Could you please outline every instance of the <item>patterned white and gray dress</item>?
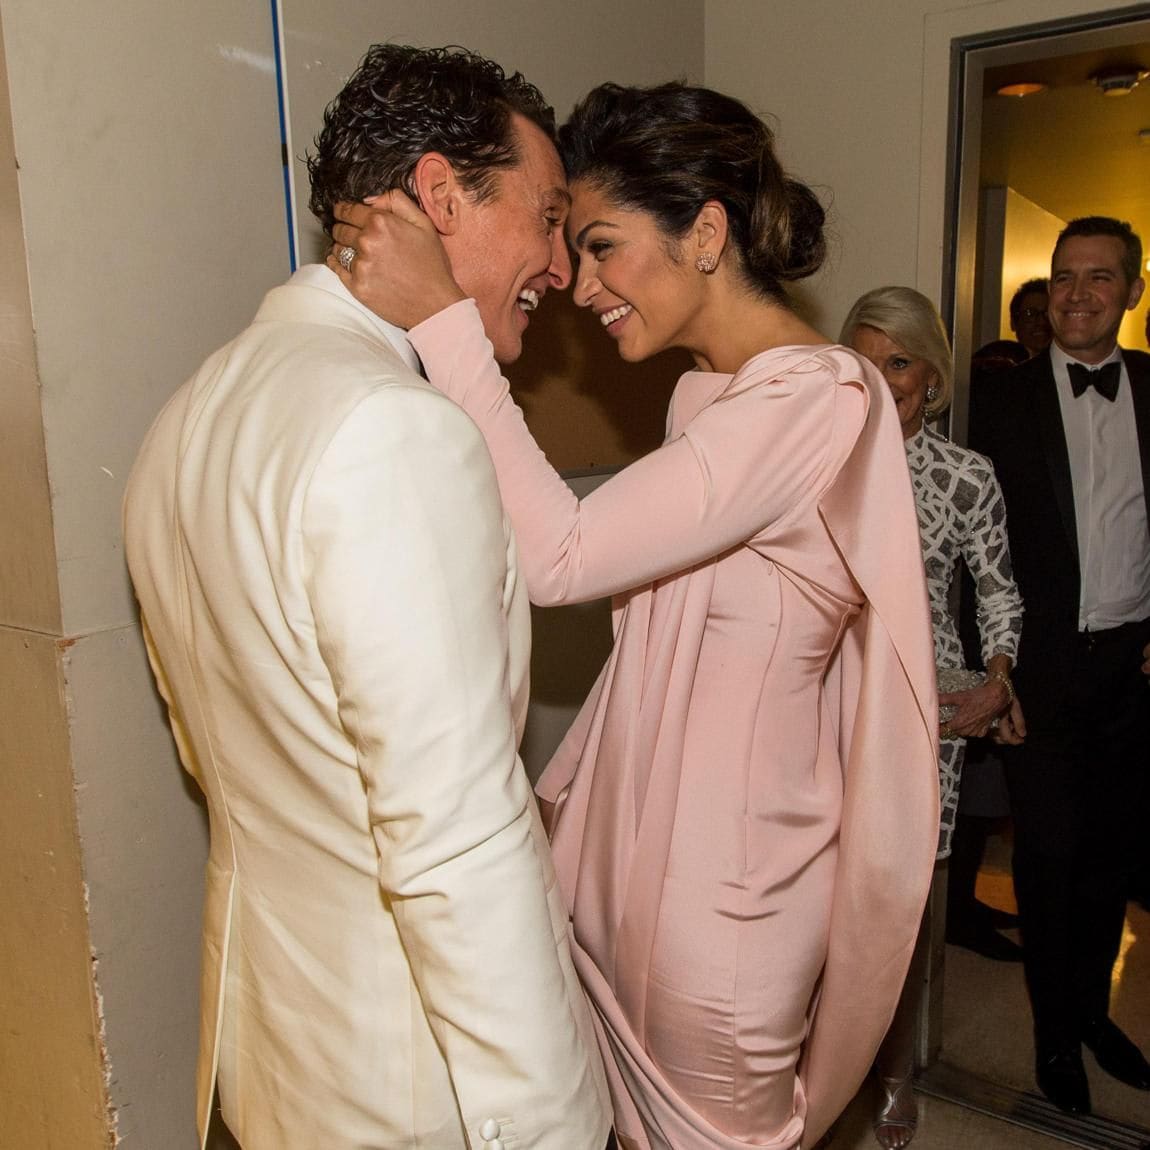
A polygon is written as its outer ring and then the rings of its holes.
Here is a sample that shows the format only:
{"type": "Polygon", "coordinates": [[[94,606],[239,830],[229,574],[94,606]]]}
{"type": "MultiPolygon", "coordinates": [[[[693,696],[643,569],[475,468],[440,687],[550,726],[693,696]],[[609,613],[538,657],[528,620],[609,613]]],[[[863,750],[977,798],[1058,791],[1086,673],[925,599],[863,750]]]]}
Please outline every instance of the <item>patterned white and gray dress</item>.
{"type": "MultiPolygon", "coordinates": [[[[964,658],[952,605],[951,590],[960,558],[966,563],[975,584],[978,626],[984,663],[997,653],[1016,659],[1021,630],[1023,604],[1013,577],[1007,537],[1005,503],[990,459],[954,444],[925,426],[905,442],[915,500],[930,603],[937,665],[941,668],[963,668],[964,658]]],[[[940,758],[941,822],[938,858],[948,857],[958,801],[959,784],[966,740],[957,739],[942,740],[940,758]]]]}

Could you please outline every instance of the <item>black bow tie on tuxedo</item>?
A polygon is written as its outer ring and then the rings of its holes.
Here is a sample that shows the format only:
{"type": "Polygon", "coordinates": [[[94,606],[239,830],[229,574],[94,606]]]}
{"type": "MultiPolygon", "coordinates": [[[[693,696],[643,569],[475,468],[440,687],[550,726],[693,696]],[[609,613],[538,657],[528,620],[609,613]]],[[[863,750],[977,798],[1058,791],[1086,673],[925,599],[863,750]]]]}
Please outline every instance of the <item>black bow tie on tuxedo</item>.
{"type": "Polygon", "coordinates": [[[1113,402],[1117,394],[1120,380],[1121,362],[1113,361],[1097,369],[1091,369],[1081,363],[1067,363],[1072,392],[1075,398],[1081,396],[1091,385],[1107,400],[1113,402]]]}

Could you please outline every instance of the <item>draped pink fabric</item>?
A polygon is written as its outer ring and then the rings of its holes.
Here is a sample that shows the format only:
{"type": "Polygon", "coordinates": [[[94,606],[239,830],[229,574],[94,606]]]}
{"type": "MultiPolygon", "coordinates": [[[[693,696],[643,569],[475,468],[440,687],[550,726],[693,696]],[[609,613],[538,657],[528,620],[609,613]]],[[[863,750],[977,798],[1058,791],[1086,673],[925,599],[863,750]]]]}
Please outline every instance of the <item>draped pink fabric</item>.
{"type": "Polygon", "coordinates": [[[462,303],[410,333],[432,380],[464,405],[488,439],[535,601],[573,601],[615,592],[615,646],[595,688],[537,788],[541,798],[557,803],[552,849],[571,911],[577,967],[596,1012],[623,1145],[655,1150],[778,1148],[812,1144],[847,1103],[865,1075],[897,1002],[930,880],[938,819],[933,650],[915,516],[898,423],[886,387],[869,366],[839,347],[786,347],[761,353],[733,376],[688,372],[675,389],[665,444],[578,503],[542,458],[462,303]]]}

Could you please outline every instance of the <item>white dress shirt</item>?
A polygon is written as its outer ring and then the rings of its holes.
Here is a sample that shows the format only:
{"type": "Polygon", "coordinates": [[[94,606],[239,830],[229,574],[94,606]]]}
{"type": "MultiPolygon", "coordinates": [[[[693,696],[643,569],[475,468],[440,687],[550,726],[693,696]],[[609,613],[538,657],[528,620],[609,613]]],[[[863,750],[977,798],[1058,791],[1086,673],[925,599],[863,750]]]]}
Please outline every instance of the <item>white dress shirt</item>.
{"type": "MultiPolygon", "coordinates": [[[[1117,346],[1103,363],[1118,361],[1122,367],[1116,400],[1109,401],[1091,386],[1080,397],[1074,397],[1067,365],[1076,361],[1054,343],[1050,352],[1071,469],[1081,578],[1079,612],[1079,629],[1103,630],[1150,616],[1150,541],[1130,378],[1117,346]]],[[[1091,370],[1103,364],[1089,364],[1091,370]]]]}

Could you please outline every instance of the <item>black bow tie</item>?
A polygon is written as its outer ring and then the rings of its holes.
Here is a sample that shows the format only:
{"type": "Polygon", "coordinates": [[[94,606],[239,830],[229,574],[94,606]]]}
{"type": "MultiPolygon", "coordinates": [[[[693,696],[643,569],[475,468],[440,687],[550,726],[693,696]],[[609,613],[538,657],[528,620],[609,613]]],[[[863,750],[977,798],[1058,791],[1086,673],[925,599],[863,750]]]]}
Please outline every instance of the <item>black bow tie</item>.
{"type": "Polygon", "coordinates": [[[1085,365],[1071,362],[1067,365],[1074,398],[1081,396],[1091,385],[1107,400],[1113,402],[1117,394],[1120,380],[1121,362],[1113,361],[1097,369],[1090,369],[1085,365]]]}

